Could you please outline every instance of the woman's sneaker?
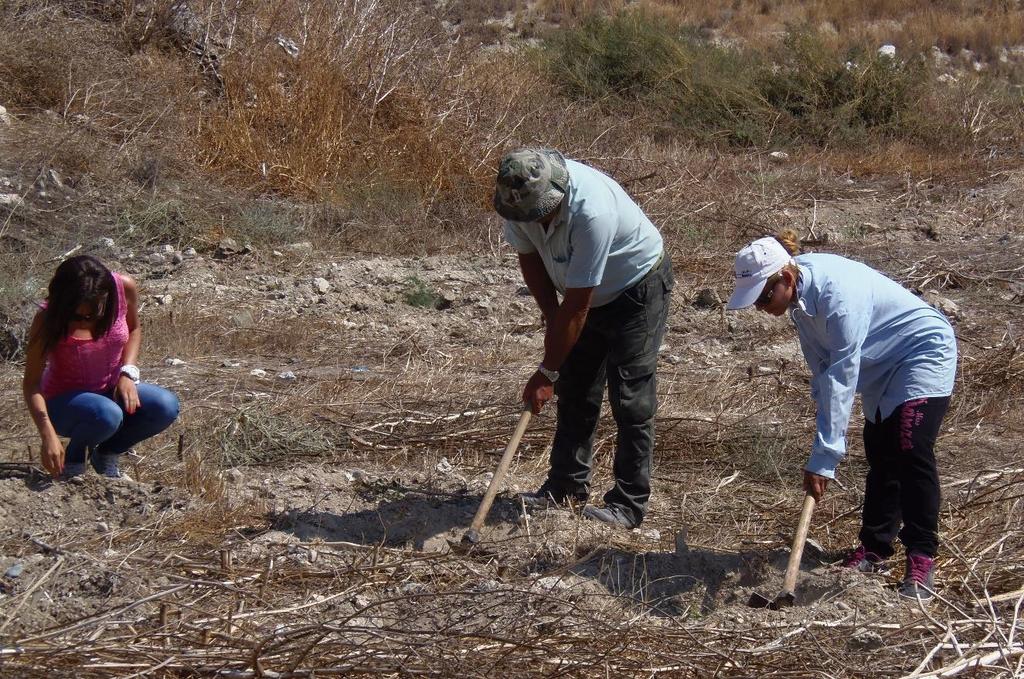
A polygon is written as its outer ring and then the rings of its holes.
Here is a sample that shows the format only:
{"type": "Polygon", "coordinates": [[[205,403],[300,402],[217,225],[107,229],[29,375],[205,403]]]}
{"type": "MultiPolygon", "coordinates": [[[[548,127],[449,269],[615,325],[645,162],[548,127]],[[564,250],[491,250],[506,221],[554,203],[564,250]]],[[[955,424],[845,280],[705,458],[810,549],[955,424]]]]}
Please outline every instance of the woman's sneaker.
{"type": "Polygon", "coordinates": [[[64,482],[80,483],[84,480],[83,475],[86,471],[86,463],[69,463],[65,465],[60,477],[64,482]]]}
{"type": "Polygon", "coordinates": [[[129,478],[121,472],[119,466],[120,454],[98,454],[94,453],[90,460],[92,465],[98,474],[105,477],[118,479],[122,478],[126,479],[129,478]]]}
{"type": "Polygon", "coordinates": [[[910,599],[928,601],[934,597],[934,559],[920,552],[910,551],[907,557],[906,572],[902,583],[898,591],[900,596],[910,599]]]}
{"type": "Polygon", "coordinates": [[[867,550],[865,546],[861,543],[854,551],[843,563],[843,567],[866,573],[875,573],[882,574],[887,573],[890,569],[889,563],[886,559],[875,553],[867,550]]]}

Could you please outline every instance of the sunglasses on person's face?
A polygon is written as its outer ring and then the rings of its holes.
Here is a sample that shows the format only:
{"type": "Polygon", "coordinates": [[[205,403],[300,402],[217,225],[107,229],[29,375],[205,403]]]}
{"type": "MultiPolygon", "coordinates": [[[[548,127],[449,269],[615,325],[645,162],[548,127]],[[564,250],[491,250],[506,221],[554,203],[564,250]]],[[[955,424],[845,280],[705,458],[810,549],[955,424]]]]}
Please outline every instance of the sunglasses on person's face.
{"type": "Polygon", "coordinates": [[[769,305],[771,301],[778,283],[780,279],[776,276],[772,276],[768,281],[760,296],[754,302],[755,307],[765,307],[769,305]]]}

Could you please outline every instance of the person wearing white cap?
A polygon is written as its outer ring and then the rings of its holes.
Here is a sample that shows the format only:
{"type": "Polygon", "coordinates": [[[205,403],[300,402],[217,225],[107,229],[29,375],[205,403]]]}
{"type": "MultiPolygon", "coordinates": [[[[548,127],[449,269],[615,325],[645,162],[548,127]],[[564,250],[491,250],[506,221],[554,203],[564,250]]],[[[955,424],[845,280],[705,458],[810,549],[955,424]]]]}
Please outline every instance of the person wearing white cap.
{"type": "Polygon", "coordinates": [[[801,348],[812,374],[811,391],[817,406],[816,433],[804,471],[803,488],[820,500],[846,451],[846,434],[856,393],[861,393],[865,417],[864,443],[869,469],[866,481],[860,543],[843,565],[865,572],[885,572],[894,550],[892,544],[897,535],[907,551],[907,569],[899,594],[924,601],[933,597],[934,562],[938,545],[939,479],[933,447],[953,389],[957,357],[956,340],[950,323],[941,313],[892,280],[864,264],[833,254],[797,254],[800,248],[795,233],[789,229],[775,237],[759,238],[739,251],[735,260],[735,290],[726,307],[731,310],[751,307],[779,317],[788,311],[798,331],[801,348]]]}

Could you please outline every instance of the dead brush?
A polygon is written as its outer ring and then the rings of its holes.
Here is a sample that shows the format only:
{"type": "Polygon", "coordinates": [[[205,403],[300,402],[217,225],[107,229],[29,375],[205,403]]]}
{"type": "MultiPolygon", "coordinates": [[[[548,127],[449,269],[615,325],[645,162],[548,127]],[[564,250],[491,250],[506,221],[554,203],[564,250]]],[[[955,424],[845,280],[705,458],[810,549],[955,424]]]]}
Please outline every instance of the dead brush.
{"type": "Polygon", "coordinates": [[[211,167],[245,172],[274,188],[309,194],[328,194],[351,185],[399,185],[407,181],[427,192],[453,186],[465,176],[466,161],[457,138],[438,128],[435,115],[452,103],[443,99],[450,90],[447,80],[453,55],[423,17],[416,12],[400,11],[397,4],[317,3],[301,6],[285,2],[268,6],[246,18],[258,29],[235,35],[233,49],[224,59],[221,73],[227,90],[224,110],[204,121],[203,136],[211,167]],[[268,35],[270,31],[294,38],[300,50],[292,58],[268,35]]]}
{"type": "Polygon", "coordinates": [[[959,399],[958,417],[981,417],[1006,416],[1016,411],[1024,399],[1024,355],[1018,341],[1013,338],[1005,338],[998,347],[961,361],[961,379],[965,392],[959,399]]]}

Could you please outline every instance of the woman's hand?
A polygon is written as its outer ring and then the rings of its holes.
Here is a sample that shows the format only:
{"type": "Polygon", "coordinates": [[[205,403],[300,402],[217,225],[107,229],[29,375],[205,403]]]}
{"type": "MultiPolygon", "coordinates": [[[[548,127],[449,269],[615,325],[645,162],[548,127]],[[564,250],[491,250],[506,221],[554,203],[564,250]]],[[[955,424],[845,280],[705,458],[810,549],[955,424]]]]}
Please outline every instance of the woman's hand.
{"type": "Polygon", "coordinates": [[[829,484],[829,478],[804,470],[803,487],[805,492],[813,496],[816,502],[821,500],[829,484]]]}
{"type": "Polygon", "coordinates": [[[55,436],[43,438],[41,449],[41,460],[44,468],[51,476],[55,478],[63,472],[65,453],[64,449],[58,437],[54,435],[55,436]]]}
{"type": "Polygon", "coordinates": [[[522,397],[523,402],[529,405],[532,412],[535,415],[540,413],[545,403],[552,398],[554,393],[553,386],[550,380],[538,371],[533,374],[524,389],[522,397]]]}
{"type": "Polygon", "coordinates": [[[136,385],[132,379],[123,374],[119,379],[115,387],[114,392],[115,399],[121,402],[127,414],[133,415],[140,406],[140,402],[136,385]]]}

